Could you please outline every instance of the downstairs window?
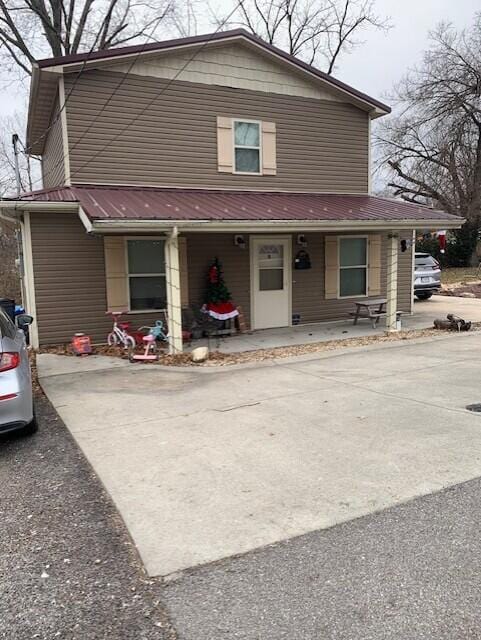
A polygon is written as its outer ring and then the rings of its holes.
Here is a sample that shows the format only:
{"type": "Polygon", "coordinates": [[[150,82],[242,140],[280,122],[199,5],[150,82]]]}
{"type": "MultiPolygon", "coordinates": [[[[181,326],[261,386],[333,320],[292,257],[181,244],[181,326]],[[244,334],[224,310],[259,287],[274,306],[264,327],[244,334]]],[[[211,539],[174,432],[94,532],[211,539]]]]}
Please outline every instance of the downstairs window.
{"type": "Polygon", "coordinates": [[[127,239],[127,258],[129,302],[130,311],[141,311],[165,309],[167,305],[166,294],[166,280],[165,267],[164,244],[163,240],[139,238],[141,239],[127,239]]]}
{"type": "Polygon", "coordinates": [[[368,271],[368,262],[367,237],[341,237],[339,240],[339,297],[354,297],[367,295],[368,271]]]}

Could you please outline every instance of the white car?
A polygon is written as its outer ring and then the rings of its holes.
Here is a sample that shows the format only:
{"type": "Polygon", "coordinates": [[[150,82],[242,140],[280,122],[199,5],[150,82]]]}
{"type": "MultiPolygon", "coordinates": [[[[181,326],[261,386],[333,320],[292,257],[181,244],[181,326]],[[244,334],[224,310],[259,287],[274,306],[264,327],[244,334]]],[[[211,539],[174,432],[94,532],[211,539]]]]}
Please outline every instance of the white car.
{"type": "Polygon", "coordinates": [[[31,373],[24,329],[33,321],[32,317],[27,315],[21,315],[17,317],[17,327],[0,306],[0,434],[17,431],[27,434],[32,434],[38,429],[34,412],[31,373]]]}

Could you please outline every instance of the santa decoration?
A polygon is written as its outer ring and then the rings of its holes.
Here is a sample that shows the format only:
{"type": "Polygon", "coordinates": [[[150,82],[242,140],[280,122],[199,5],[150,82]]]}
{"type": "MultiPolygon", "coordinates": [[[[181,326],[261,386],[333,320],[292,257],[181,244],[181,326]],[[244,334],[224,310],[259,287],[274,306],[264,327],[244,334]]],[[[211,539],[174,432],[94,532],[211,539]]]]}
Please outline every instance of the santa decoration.
{"type": "Polygon", "coordinates": [[[222,321],[234,318],[240,314],[232,302],[230,293],[224,281],[221,265],[217,257],[210,266],[208,272],[208,279],[206,297],[207,302],[204,306],[205,311],[212,317],[222,321]]]}
{"type": "Polygon", "coordinates": [[[439,243],[440,249],[440,253],[443,254],[445,253],[446,245],[446,230],[441,230],[443,231],[438,231],[436,235],[437,235],[439,243]]]}

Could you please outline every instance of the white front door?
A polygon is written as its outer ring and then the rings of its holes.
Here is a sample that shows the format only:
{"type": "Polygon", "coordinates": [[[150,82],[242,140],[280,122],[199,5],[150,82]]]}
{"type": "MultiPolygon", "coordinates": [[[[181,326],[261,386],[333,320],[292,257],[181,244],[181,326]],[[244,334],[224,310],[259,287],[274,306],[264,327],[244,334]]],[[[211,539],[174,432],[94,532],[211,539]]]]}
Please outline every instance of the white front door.
{"type": "Polygon", "coordinates": [[[291,263],[291,237],[273,237],[251,237],[251,248],[252,324],[254,329],[260,329],[289,326],[291,324],[290,313],[291,279],[290,275],[291,263]]]}

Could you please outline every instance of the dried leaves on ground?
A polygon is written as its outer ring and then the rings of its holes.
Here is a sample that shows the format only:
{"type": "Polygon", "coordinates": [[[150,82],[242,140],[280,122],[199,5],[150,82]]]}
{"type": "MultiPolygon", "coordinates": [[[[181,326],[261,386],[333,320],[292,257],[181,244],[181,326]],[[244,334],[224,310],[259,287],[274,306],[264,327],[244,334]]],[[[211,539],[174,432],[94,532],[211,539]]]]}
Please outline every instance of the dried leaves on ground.
{"type": "MultiPolygon", "coordinates": [[[[250,363],[309,354],[318,353],[351,347],[360,347],[378,343],[396,342],[425,337],[438,336],[441,331],[434,329],[408,330],[390,334],[368,336],[325,341],[312,343],[255,350],[236,353],[224,353],[220,351],[214,351],[209,354],[209,359],[203,363],[193,363],[189,352],[172,355],[166,353],[160,355],[158,360],[152,363],[171,366],[222,366],[236,364],[250,363]]],[[[110,347],[106,345],[93,346],[93,353],[97,355],[104,355],[125,358],[129,357],[125,350],[117,347],[110,347]]],[[[38,352],[74,356],[69,344],[42,347],[38,352]]],[[[481,328],[476,325],[475,330],[481,328]]]]}
{"type": "Polygon", "coordinates": [[[481,298],[481,281],[474,281],[476,282],[466,283],[462,282],[454,283],[442,286],[440,293],[441,295],[450,296],[462,297],[469,298],[481,298]]]}

